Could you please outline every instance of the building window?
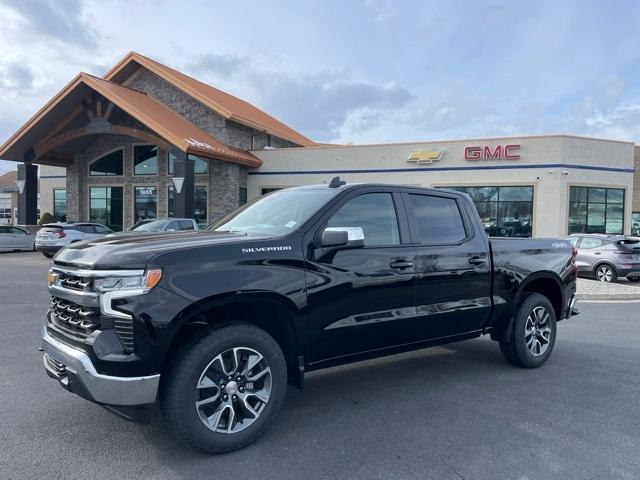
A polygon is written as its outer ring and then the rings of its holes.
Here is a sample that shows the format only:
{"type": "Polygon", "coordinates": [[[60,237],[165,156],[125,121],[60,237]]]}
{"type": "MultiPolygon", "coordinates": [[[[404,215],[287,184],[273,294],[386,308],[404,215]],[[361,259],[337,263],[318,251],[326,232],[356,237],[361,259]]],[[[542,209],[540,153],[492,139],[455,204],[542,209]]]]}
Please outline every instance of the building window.
{"type": "Polygon", "coordinates": [[[56,221],[65,222],[66,220],[66,189],[54,189],[53,192],[54,201],[53,204],[53,215],[56,221]]]}
{"type": "Polygon", "coordinates": [[[90,176],[119,176],[123,175],[123,150],[117,150],[106,155],[93,162],[90,166],[90,176]]]}
{"type": "Polygon", "coordinates": [[[247,188],[245,187],[240,187],[239,190],[239,205],[241,206],[247,203],[247,188]]]}
{"type": "Polygon", "coordinates": [[[570,186],[570,195],[568,229],[568,233],[598,233],[623,234],[624,204],[625,189],[570,186]]]}
{"type": "Polygon", "coordinates": [[[632,223],[631,234],[635,236],[640,236],[640,212],[633,212],[632,215],[632,223]]]}
{"type": "Polygon", "coordinates": [[[495,237],[531,237],[533,220],[533,186],[475,186],[471,187],[441,187],[467,193],[474,203],[480,216],[487,235],[495,237]]]}
{"type": "MultiPolygon", "coordinates": [[[[208,174],[208,164],[207,160],[197,156],[189,154],[188,158],[194,161],[194,174],[208,174]]],[[[177,157],[173,154],[169,152],[168,159],[168,166],[167,170],[169,175],[174,175],[174,168],[175,161],[177,157]]]]}
{"type": "Polygon", "coordinates": [[[113,230],[122,230],[123,222],[123,187],[90,187],[90,221],[102,224],[113,230]]]}
{"type": "Polygon", "coordinates": [[[135,220],[136,223],[142,220],[157,219],[157,187],[153,186],[134,186],[135,220]]]}
{"type": "Polygon", "coordinates": [[[263,195],[276,191],[282,190],[282,188],[262,188],[261,191],[261,195],[263,195]]]}
{"type": "MultiPolygon", "coordinates": [[[[207,224],[207,186],[196,185],[194,186],[193,209],[192,218],[199,224],[207,224]]],[[[175,204],[174,187],[170,186],[168,190],[168,213],[170,218],[175,216],[175,204]]]]}
{"type": "Polygon", "coordinates": [[[157,175],[157,147],[154,145],[143,145],[141,146],[134,146],[134,175],[157,175]]]}

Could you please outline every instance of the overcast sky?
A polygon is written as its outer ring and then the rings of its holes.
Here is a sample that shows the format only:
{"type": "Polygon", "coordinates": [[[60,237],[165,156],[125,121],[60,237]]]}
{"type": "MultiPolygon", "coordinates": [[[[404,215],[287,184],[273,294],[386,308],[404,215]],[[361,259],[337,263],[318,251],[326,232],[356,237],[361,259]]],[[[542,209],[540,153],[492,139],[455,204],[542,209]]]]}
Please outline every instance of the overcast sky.
{"type": "MultiPolygon", "coordinates": [[[[132,49],[249,101],[316,141],[368,143],[547,133],[571,133],[640,142],[640,3],[635,1],[396,1],[392,0],[328,1],[165,1],[0,0],[0,144],[80,71],[101,75],[132,49]]],[[[0,169],[15,168],[13,163],[0,161],[0,169]]]]}

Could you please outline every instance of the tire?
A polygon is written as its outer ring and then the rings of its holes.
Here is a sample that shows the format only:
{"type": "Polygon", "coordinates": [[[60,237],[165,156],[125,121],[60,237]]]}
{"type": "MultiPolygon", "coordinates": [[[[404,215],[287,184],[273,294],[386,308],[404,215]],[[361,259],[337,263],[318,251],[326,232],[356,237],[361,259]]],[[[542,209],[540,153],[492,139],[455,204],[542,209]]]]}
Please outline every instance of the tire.
{"type": "Polygon", "coordinates": [[[535,293],[530,293],[521,303],[513,321],[511,334],[509,342],[500,342],[500,348],[505,358],[514,365],[526,368],[537,368],[543,365],[552,353],[556,337],[556,319],[555,312],[551,303],[545,296],[535,293]],[[532,321],[536,321],[535,331],[540,333],[527,334],[528,331],[532,331],[533,327],[532,321]]]}
{"type": "Polygon", "coordinates": [[[631,282],[635,282],[633,283],[640,282],[640,277],[628,277],[628,280],[631,282]]]}
{"type": "Polygon", "coordinates": [[[53,257],[53,254],[44,252],[41,253],[45,256],[45,257],[50,259],[51,258],[53,257]]]}
{"type": "Polygon", "coordinates": [[[187,340],[176,353],[163,377],[160,393],[160,404],[162,412],[173,434],[193,448],[209,454],[224,453],[245,447],[259,438],[275,419],[285,397],[287,382],[287,369],[284,355],[276,341],[264,331],[252,325],[237,322],[225,324],[187,340]],[[238,359],[234,362],[233,358],[236,353],[238,359]],[[234,369],[234,363],[240,367],[234,369]]]}
{"type": "Polygon", "coordinates": [[[617,274],[615,268],[611,265],[607,263],[604,263],[597,266],[594,273],[597,280],[608,283],[617,281],[617,274]]]}

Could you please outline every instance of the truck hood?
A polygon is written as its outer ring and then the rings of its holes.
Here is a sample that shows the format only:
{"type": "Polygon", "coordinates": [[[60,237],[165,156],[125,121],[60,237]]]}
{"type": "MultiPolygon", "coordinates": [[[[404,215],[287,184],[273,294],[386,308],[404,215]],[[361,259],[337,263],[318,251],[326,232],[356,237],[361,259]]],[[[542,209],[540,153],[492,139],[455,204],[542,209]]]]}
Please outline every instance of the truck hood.
{"type": "Polygon", "coordinates": [[[129,235],[109,235],[93,240],[71,244],[57,253],[53,260],[58,264],[94,269],[143,269],[153,257],[163,253],[178,250],[244,242],[268,237],[252,234],[206,231],[169,232],[129,235]]]}

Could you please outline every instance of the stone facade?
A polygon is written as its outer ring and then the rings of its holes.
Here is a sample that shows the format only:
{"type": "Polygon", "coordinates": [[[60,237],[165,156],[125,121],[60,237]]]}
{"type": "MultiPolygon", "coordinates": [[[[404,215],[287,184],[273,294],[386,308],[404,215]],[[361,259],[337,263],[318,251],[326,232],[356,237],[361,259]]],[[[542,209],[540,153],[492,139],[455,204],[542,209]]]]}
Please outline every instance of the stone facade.
{"type": "Polygon", "coordinates": [[[257,150],[268,146],[276,148],[285,148],[294,147],[298,145],[283,139],[265,133],[235,122],[228,120],[148,70],[143,69],[136,74],[125,84],[129,87],[146,93],[172,109],[191,122],[209,133],[226,145],[245,150],[257,150]]]}

